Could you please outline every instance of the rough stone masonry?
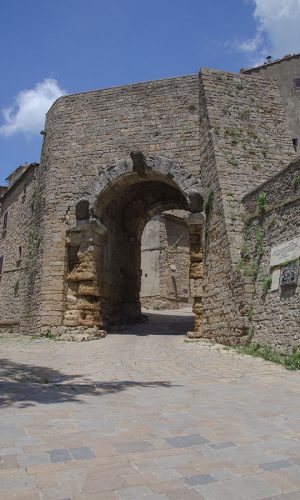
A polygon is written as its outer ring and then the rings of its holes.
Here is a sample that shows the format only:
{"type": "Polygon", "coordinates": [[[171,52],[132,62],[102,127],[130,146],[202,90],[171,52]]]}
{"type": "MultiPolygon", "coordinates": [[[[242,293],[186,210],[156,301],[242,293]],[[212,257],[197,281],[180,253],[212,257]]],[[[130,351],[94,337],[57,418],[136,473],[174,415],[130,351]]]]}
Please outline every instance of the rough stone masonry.
{"type": "Polygon", "coordinates": [[[272,247],[300,236],[299,217],[295,215],[299,200],[299,162],[291,162],[296,155],[287,122],[287,113],[276,81],[245,73],[238,74],[202,69],[199,74],[143,83],[60,97],[47,113],[40,165],[32,164],[15,177],[9,188],[1,188],[0,263],[0,328],[16,328],[20,333],[45,335],[50,333],[64,339],[86,339],[102,337],[117,325],[122,325],[141,319],[140,291],[141,285],[141,238],[145,225],[151,218],[168,210],[186,210],[190,236],[190,276],[194,284],[195,329],[188,336],[214,339],[225,344],[246,344],[253,341],[261,342],[285,352],[299,346],[299,302],[298,257],[292,259],[296,277],[289,286],[283,285],[279,273],[287,273],[285,261],[276,267],[279,285],[270,287],[274,272],[269,259],[272,247]],[[266,228],[273,212],[280,229],[270,237],[266,228]],[[287,188],[281,190],[278,175],[287,188]],[[293,226],[285,222],[293,217],[293,226]]]}

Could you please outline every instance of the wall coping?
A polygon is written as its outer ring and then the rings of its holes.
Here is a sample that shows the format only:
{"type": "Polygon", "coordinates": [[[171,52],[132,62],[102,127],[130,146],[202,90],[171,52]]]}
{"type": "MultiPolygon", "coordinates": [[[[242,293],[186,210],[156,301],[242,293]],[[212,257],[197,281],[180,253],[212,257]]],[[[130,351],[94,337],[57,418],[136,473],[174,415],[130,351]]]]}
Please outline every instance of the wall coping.
{"type": "Polygon", "coordinates": [[[262,183],[257,187],[250,191],[242,198],[242,202],[246,202],[245,201],[256,193],[258,193],[262,191],[264,187],[270,184],[279,177],[283,175],[284,175],[298,163],[299,163],[299,169],[300,167],[300,155],[298,155],[298,156],[289,162],[287,166],[286,166],[279,172],[275,174],[271,177],[262,183]]]}

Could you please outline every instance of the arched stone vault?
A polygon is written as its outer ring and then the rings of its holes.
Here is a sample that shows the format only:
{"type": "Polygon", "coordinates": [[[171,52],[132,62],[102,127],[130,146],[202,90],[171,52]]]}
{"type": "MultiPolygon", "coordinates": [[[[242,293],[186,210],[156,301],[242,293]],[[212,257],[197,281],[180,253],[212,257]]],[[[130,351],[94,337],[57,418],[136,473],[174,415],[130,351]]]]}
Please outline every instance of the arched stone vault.
{"type": "Polygon", "coordinates": [[[90,183],[82,198],[89,201],[91,209],[96,211],[98,200],[109,188],[113,197],[113,190],[116,182],[125,185],[136,183],[136,178],[140,177],[146,181],[154,180],[158,177],[164,177],[164,182],[174,186],[182,192],[186,198],[190,212],[201,212],[203,207],[203,191],[197,178],[191,173],[184,168],[175,164],[172,160],[161,156],[149,156],[144,158],[144,162],[141,170],[134,169],[134,161],[131,159],[122,160],[104,170],[100,169],[98,173],[90,183]],[[136,177],[132,174],[136,173],[136,177]]]}
{"type": "Polygon", "coordinates": [[[67,277],[66,306],[64,325],[71,328],[80,326],[86,328],[108,328],[113,325],[137,320],[141,315],[139,295],[141,282],[140,269],[141,237],[144,226],[151,217],[168,209],[183,209],[191,212],[191,231],[192,237],[190,278],[202,279],[202,252],[201,229],[203,217],[200,224],[198,217],[202,210],[203,202],[202,190],[197,179],[183,168],[175,165],[171,160],[161,157],[144,157],[141,152],[131,152],[131,159],[122,161],[104,171],[100,170],[76,205],[76,223],[69,232],[69,273],[67,277]]]}

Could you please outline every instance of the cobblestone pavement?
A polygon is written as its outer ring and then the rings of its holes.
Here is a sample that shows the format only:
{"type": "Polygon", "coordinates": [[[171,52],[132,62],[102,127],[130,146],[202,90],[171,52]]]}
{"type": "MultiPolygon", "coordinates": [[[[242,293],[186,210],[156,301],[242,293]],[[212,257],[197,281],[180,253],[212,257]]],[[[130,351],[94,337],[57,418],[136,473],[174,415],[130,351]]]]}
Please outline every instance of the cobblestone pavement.
{"type": "Polygon", "coordinates": [[[285,371],[282,367],[203,343],[185,343],[183,333],[191,328],[191,315],[171,314],[151,315],[150,322],[137,325],[126,331],[110,335],[105,339],[84,343],[64,343],[46,339],[0,338],[1,357],[0,444],[0,499],[73,499],[99,500],[118,499],[178,500],[211,499],[226,500],[265,499],[292,500],[300,497],[300,373],[285,371]]]}

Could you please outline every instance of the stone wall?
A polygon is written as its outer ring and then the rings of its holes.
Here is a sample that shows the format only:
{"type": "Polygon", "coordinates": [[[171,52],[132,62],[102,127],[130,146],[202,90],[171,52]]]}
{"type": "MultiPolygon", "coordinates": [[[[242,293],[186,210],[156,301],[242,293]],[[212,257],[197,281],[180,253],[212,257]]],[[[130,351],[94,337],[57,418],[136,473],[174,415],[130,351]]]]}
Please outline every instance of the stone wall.
{"type": "Polygon", "coordinates": [[[65,307],[64,295],[65,289],[64,279],[66,267],[66,230],[75,220],[75,205],[100,169],[106,170],[117,161],[129,157],[130,151],[136,147],[141,149],[144,154],[160,153],[173,159],[191,171],[197,172],[199,168],[197,99],[198,95],[198,82],[196,76],[184,77],[121,87],[63,97],[58,100],[48,112],[45,129],[46,133],[43,150],[39,181],[40,195],[45,201],[40,226],[44,235],[41,268],[41,290],[36,292],[41,299],[38,315],[42,326],[61,325],[65,307]]]}
{"type": "Polygon", "coordinates": [[[189,277],[190,259],[190,236],[188,226],[186,222],[166,214],[164,218],[164,225],[161,226],[162,258],[164,264],[161,269],[161,296],[166,298],[172,308],[177,308],[181,306],[186,305],[191,297],[190,292],[190,281],[189,277]]]}
{"type": "Polygon", "coordinates": [[[240,272],[248,275],[249,283],[252,287],[247,296],[248,331],[252,342],[268,345],[282,352],[290,352],[294,347],[300,348],[300,336],[299,332],[300,320],[300,280],[298,276],[297,285],[286,289],[281,286],[272,290],[271,278],[276,270],[280,271],[283,266],[271,267],[271,249],[300,236],[300,160],[298,159],[289,164],[285,169],[258,188],[249,193],[244,199],[246,214],[244,234],[244,250],[240,265],[240,272]]]}
{"type": "Polygon", "coordinates": [[[260,193],[263,192],[266,194],[266,210],[270,209],[274,210],[277,205],[280,207],[298,198],[299,193],[300,157],[297,157],[291,161],[278,173],[273,176],[267,181],[261,184],[256,188],[250,191],[243,199],[246,215],[258,213],[258,198],[260,193]]]}
{"type": "Polygon", "coordinates": [[[287,132],[286,119],[276,83],[250,76],[233,74],[203,69],[200,75],[200,133],[201,179],[203,187],[206,191],[206,210],[207,216],[204,243],[205,252],[203,294],[203,336],[229,343],[244,342],[244,337],[247,330],[247,319],[244,314],[245,308],[241,298],[246,283],[236,275],[235,268],[239,260],[242,246],[243,212],[242,198],[250,190],[282,169],[284,165],[294,154],[291,142],[287,132]]]}
{"type": "Polygon", "coordinates": [[[241,244],[241,217],[242,209],[241,200],[245,194],[281,170],[295,154],[287,129],[286,117],[276,82],[272,80],[266,80],[246,75],[239,75],[208,70],[202,70],[201,78],[204,88],[218,177],[221,189],[226,228],[229,240],[231,257],[233,262],[238,261],[241,244]]]}
{"type": "Polygon", "coordinates": [[[142,239],[142,277],[141,302],[144,307],[162,309],[175,309],[186,306],[192,299],[191,295],[189,274],[190,260],[190,238],[188,225],[184,220],[170,214],[161,215],[158,220],[149,221],[145,228],[145,233],[142,239]]]}
{"type": "Polygon", "coordinates": [[[0,325],[2,324],[5,329],[10,326],[14,325],[16,329],[24,315],[25,307],[29,294],[27,279],[28,275],[31,271],[32,258],[40,243],[40,236],[33,231],[31,227],[31,222],[35,207],[36,188],[35,180],[37,165],[33,163],[27,170],[4,195],[0,200],[1,213],[0,228],[0,256],[3,256],[3,271],[0,280],[0,325]],[[7,215],[7,227],[5,230],[3,226],[5,212],[7,215]]]}

